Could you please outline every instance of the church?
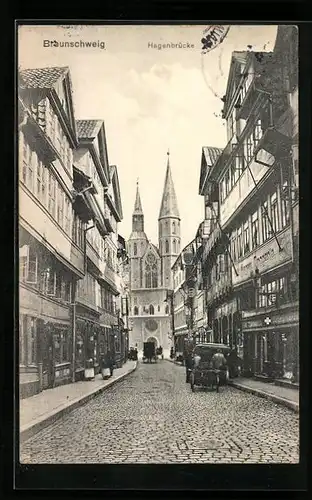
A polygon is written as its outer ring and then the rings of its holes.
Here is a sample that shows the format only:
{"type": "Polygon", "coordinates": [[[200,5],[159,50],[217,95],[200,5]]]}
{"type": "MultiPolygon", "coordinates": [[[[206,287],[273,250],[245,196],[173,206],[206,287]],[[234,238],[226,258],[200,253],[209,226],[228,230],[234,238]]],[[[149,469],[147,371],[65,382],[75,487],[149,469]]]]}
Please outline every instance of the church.
{"type": "Polygon", "coordinates": [[[137,346],[139,351],[143,349],[143,342],[153,341],[157,347],[161,345],[165,351],[171,347],[171,325],[170,304],[166,302],[167,290],[173,290],[173,280],[171,268],[180,252],[180,218],[175,190],[171,172],[168,152],[167,166],[160,210],[158,220],[158,246],[152,244],[145,233],[144,224],[144,214],[142,206],[138,182],[132,220],[132,231],[128,243],[129,268],[130,306],[129,316],[131,320],[132,328],[129,341],[130,346],[137,346]]]}

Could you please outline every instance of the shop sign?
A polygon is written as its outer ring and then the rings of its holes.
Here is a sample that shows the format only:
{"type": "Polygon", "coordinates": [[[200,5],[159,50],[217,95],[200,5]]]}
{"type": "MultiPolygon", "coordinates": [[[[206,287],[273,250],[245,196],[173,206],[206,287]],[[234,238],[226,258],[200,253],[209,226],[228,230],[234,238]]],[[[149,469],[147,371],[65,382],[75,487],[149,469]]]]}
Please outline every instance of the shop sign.
{"type": "Polygon", "coordinates": [[[255,275],[255,270],[258,269],[260,275],[285,263],[292,260],[292,241],[290,228],[287,228],[284,232],[276,234],[282,250],[279,250],[275,237],[254,251],[244,259],[234,264],[238,275],[237,275],[232,267],[232,282],[234,286],[250,279],[255,275]]]}

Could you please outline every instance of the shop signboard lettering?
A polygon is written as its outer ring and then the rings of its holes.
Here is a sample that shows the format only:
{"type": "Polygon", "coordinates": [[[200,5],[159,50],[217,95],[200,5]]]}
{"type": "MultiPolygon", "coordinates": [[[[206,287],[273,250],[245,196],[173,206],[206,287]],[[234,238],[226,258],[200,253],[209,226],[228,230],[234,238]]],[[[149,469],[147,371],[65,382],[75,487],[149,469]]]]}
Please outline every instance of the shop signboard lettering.
{"type": "Polygon", "coordinates": [[[279,249],[275,238],[271,239],[260,247],[251,252],[248,256],[235,264],[237,275],[232,268],[232,282],[234,286],[253,278],[257,269],[260,275],[265,272],[286,263],[292,259],[292,250],[291,233],[289,228],[277,234],[277,236],[282,250],[279,249]]]}

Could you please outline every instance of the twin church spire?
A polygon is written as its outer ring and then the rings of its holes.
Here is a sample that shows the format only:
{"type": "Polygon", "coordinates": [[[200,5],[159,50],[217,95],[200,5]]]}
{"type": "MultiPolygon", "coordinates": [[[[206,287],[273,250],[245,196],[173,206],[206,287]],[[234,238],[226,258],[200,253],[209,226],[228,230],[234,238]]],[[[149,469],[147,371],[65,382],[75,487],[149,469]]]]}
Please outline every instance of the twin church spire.
{"type": "MultiPolygon", "coordinates": [[[[161,204],[158,220],[171,217],[180,219],[176,195],[170,166],[170,154],[168,149],[167,156],[168,156],[166,173],[161,204]]],[[[133,214],[133,217],[136,216],[144,217],[141,200],[139,188],[139,180],[137,180],[136,196],[133,214]]],[[[133,228],[134,231],[138,229],[133,228]]]]}

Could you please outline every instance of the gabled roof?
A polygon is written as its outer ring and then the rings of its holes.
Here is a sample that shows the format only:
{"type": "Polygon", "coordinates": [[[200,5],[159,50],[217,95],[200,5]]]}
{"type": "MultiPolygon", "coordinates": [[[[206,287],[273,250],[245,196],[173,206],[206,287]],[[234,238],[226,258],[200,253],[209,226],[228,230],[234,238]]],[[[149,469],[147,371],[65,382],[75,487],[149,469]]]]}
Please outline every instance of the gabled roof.
{"type": "Polygon", "coordinates": [[[37,101],[43,97],[49,96],[49,98],[60,111],[61,119],[66,122],[65,125],[71,145],[76,148],[77,144],[77,134],[73,101],[72,92],[72,85],[69,67],[65,66],[63,67],[57,67],[35,68],[20,70],[19,75],[19,89],[22,94],[30,91],[37,95],[37,101]],[[63,91],[66,102],[66,110],[61,102],[59,94],[58,84],[60,81],[64,81],[64,87],[63,91]],[[71,128],[67,128],[69,124],[71,128]]]}
{"type": "Polygon", "coordinates": [[[202,150],[202,154],[201,171],[200,175],[199,194],[202,194],[203,189],[210,169],[214,164],[223,151],[221,148],[211,147],[203,147],[202,150]]]}
{"type": "Polygon", "coordinates": [[[203,194],[203,192],[209,172],[211,168],[215,163],[218,158],[221,154],[223,150],[221,148],[211,147],[203,147],[202,150],[201,169],[200,173],[199,190],[199,194],[203,194]]]}
{"type": "Polygon", "coordinates": [[[165,180],[163,193],[160,211],[159,215],[159,219],[170,217],[180,218],[175,190],[173,182],[172,177],[169,160],[169,154],[168,156],[167,167],[165,180]]]}
{"type": "Polygon", "coordinates": [[[34,88],[49,89],[53,87],[57,83],[60,78],[69,72],[69,67],[53,67],[41,68],[29,69],[21,70],[19,74],[21,78],[20,84],[26,88],[34,88]]]}
{"type": "Polygon", "coordinates": [[[117,167],[114,165],[109,167],[110,175],[110,181],[112,184],[114,194],[114,198],[115,208],[119,216],[120,222],[123,218],[122,204],[121,201],[120,188],[117,167]]]}
{"type": "Polygon", "coordinates": [[[104,123],[103,120],[78,120],[76,121],[77,125],[78,137],[80,139],[93,139],[97,136],[102,125],[104,123]]]}

